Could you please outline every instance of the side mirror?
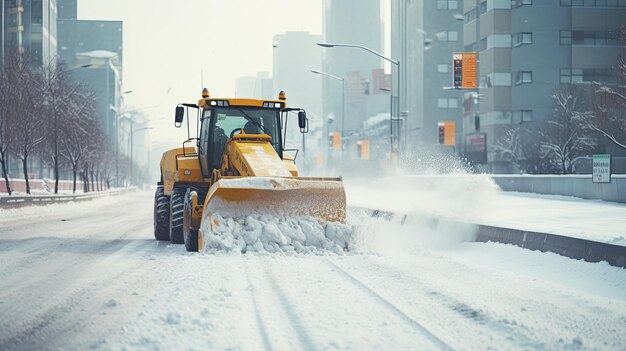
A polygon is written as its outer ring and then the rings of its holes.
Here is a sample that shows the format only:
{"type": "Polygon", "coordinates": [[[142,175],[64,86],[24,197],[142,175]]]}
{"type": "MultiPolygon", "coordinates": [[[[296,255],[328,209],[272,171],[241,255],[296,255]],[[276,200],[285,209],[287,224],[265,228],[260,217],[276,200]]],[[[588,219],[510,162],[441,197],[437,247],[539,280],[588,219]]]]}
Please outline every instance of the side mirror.
{"type": "Polygon", "coordinates": [[[182,106],[178,106],[176,107],[175,118],[175,127],[179,128],[182,124],[184,117],[185,112],[185,108],[182,106]]]}
{"type": "Polygon", "coordinates": [[[306,114],[307,113],[303,110],[298,112],[298,122],[301,133],[307,133],[308,131],[308,127],[307,122],[308,122],[306,114]]]}

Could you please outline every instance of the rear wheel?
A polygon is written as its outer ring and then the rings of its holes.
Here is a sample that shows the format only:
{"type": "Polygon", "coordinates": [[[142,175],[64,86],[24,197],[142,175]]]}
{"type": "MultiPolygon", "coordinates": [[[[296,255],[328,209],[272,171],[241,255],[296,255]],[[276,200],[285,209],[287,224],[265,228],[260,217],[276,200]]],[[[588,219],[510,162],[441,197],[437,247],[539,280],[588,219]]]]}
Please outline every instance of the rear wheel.
{"type": "Polygon", "coordinates": [[[183,236],[183,225],[184,203],[185,194],[187,189],[183,187],[174,188],[172,194],[170,198],[170,216],[169,221],[170,223],[169,238],[172,244],[180,244],[184,243],[183,236]]]}
{"type": "Polygon", "coordinates": [[[169,240],[169,222],[170,202],[170,198],[164,194],[163,186],[161,185],[157,187],[155,194],[154,209],[154,235],[156,240],[162,241],[169,240]]]}
{"type": "Polygon", "coordinates": [[[193,188],[188,188],[185,195],[184,199],[184,203],[183,234],[185,246],[187,251],[194,252],[198,252],[198,228],[191,228],[192,218],[192,210],[193,212],[191,197],[191,192],[197,190],[193,188]]]}

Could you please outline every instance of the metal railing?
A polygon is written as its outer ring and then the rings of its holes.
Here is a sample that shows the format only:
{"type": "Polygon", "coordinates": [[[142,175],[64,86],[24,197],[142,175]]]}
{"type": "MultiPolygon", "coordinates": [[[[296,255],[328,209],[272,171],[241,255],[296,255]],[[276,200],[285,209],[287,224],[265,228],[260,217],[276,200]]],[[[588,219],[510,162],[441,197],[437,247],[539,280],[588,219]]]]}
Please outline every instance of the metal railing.
{"type": "Polygon", "coordinates": [[[104,197],[124,194],[129,192],[133,192],[137,188],[124,188],[120,189],[117,189],[99,192],[95,192],[80,194],[76,194],[40,195],[10,196],[4,196],[0,197],[0,209],[11,209],[29,206],[54,204],[57,203],[64,203],[89,200],[104,197]]]}

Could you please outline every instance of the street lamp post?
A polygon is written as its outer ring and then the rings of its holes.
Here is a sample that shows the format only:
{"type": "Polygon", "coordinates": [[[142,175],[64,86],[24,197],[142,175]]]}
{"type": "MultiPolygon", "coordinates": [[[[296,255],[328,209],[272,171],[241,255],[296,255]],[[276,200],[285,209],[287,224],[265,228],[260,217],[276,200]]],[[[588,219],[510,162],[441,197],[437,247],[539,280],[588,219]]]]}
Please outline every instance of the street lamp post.
{"type": "MultiPolygon", "coordinates": [[[[154,129],[151,127],[144,127],[137,130],[133,130],[135,122],[137,123],[132,117],[132,112],[136,112],[142,110],[158,107],[158,105],[154,105],[156,106],[152,106],[131,110],[129,111],[125,111],[120,119],[124,120],[128,120],[130,123],[130,130],[129,134],[130,136],[129,140],[130,146],[130,176],[131,182],[133,179],[133,171],[134,137],[134,133],[145,130],[154,129]],[[123,116],[127,114],[131,116],[131,117],[123,116]]],[[[165,118],[160,118],[159,119],[143,122],[148,125],[150,122],[162,120],[165,118]]]]}
{"type": "MultiPolygon", "coordinates": [[[[116,52],[115,54],[111,56],[106,59],[106,91],[107,105],[106,122],[110,127],[110,112],[111,108],[110,79],[110,68],[112,71],[112,66],[111,61],[119,55],[116,52]]],[[[119,188],[119,172],[118,149],[118,130],[119,126],[118,115],[119,117],[117,103],[115,107],[115,137],[114,139],[116,147],[115,154],[116,184],[119,188]]]]}
{"type": "Polygon", "coordinates": [[[342,158],[343,156],[344,150],[343,139],[345,136],[345,77],[341,77],[328,73],[314,69],[309,70],[315,74],[319,74],[325,76],[341,81],[342,85],[342,118],[341,135],[342,139],[341,146],[342,158]]]}
{"type": "Polygon", "coordinates": [[[134,143],[134,134],[137,132],[141,132],[139,131],[154,129],[151,127],[144,127],[133,131],[133,127],[134,121],[131,120],[130,131],[130,178],[132,183],[133,181],[133,163],[134,143]]]}
{"type": "MultiPolygon", "coordinates": [[[[361,45],[351,44],[327,43],[317,43],[317,45],[327,48],[340,47],[356,48],[364,50],[369,52],[395,65],[396,65],[398,78],[397,81],[398,110],[400,110],[402,98],[401,100],[401,65],[399,60],[395,60],[384,55],[367,47],[361,45]]],[[[391,113],[390,114],[390,157],[393,157],[394,149],[393,120],[393,117],[391,113]]],[[[398,115],[399,118],[399,112],[398,115]]]]}

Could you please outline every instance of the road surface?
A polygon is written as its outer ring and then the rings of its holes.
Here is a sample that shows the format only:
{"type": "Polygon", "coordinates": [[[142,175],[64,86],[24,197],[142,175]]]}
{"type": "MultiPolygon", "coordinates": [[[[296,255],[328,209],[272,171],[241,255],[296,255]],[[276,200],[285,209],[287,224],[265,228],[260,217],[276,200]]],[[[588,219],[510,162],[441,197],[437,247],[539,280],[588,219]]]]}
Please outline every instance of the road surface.
{"type": "MultiPolygon", "coordinates": [[[[379,250],[369,247],[361,252],[346,255],[220,254],[187,254],[183,246],[154,241],[152,234],[152,194],[144,191],[129,195],[73,204],[53,205],[48,207],[0,211],[0,349],[80,349],[245,349],[250,350],[325,349],[452,350],[501,349],[626,349],[626,272],[603,263],[592,264],[496,244],[460,243],[443,248],[417,243],[405,250],[379,250]]],[[[401,229],[392,227],[380,237],[393,241],[401,229]]]]}

